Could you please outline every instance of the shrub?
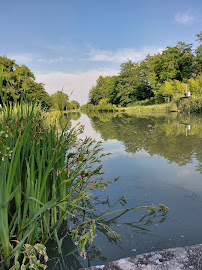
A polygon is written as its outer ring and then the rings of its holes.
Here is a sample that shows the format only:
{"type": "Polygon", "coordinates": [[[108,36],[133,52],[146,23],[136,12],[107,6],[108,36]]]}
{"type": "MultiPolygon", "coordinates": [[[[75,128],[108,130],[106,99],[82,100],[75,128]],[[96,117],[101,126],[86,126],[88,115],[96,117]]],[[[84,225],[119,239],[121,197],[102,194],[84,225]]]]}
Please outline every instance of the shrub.
{"type": "Polygon", "coordinates": [[[191,113],[198,113],[202,112],[202,97],[194,97],[184,100],[183,101],[181,105],[181,110],[182,112],[191,113]]]}

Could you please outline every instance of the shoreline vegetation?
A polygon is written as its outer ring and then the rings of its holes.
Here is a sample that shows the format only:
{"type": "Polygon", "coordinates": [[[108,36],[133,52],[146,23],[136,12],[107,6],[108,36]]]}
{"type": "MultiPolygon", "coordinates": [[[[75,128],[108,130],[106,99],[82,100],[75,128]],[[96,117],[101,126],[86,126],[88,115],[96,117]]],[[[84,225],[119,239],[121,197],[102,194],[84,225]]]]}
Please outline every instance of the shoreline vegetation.
{"type": "Polygon", "coordinates": [[[179,96],[178,98],[172,100],[171,102],[158,104],[148,105],[139,105],[124,107],[116,107],[115,105],[109,104],[105,104],[108,106],[103,107],[90,104],[82,106],[77,111],[85,112],[86,111],[110,112],[142,112],[140,113],[148,112],[155,113],[153,112],[160,113],[169,113],[173,112],[184,113],[202,113],[202,96],[197,97],[193,96],[186,100],[181,100],[179,96]]]}

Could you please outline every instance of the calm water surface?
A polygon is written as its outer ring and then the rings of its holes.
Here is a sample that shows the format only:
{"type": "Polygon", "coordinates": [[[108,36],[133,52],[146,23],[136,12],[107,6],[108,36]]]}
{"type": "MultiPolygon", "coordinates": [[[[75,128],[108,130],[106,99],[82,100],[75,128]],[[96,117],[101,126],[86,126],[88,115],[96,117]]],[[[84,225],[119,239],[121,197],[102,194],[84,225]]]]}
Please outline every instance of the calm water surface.
{"type": "Polygon", "coordinates": [[[125,207],[119,204],[113,209],[136,207],[141,205],[164,204],[170,209],[167,215],[150,215],[146,212],[141,210],[131,210],[126,213],[113,215],[106,219],[106,223],[123,236],[119,242],[107,236],[104,232],[99,231],[92,245],[88,247],[87,259],[83,260],[76,253],[66,256],[76,246],[67,238],[63,243],[63,257],[59,257],[54,247],[49,248],[50,257],[54,257],[49,264],[50,269],[76,269],[93,265],[104,264],[110,261],[147,252],[174,247],[202,243],[202,216],[201,212],[202,206],[202,115],[179,115],[175,114],[159,115],[137,115],[101,113],[81,114],[73,114],[72,126],[79,122],[85,125],[85,130],[83,136],[90,136],[103,143],[104,152],[113,153],[103,159],[104,168],[106,181],[120,175],[119,180],[114,183],[107,189],[96,194],[97,210],[98,214],[114,204],[120,197],[125,196],[127,200],[125,207]]]}

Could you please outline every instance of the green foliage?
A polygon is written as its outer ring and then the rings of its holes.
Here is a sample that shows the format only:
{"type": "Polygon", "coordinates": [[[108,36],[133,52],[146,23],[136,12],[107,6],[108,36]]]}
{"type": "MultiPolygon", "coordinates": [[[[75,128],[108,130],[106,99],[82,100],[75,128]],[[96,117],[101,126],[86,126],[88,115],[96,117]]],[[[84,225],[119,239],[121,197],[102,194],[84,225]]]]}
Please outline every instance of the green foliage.
{"type": "Polygon", "coordinates": [[[71,110],[75,109],[79,109],[80,107],[80,105],[78,101],[72,100],[69,105],[69,109],[71,110]]]}
{"type": "Polygon", "coordinates": [[[146,57],[147,70],[148,78],[150,82],[152,87],[155,88],[162,84],[166,81],[173,80],[183,81],[189,79],[192,75],[192,68],[194,56],[191,50],[192,46],[190,44],[186,44],[182,42],[178,42],[176,46],[172,47],[168,47],[160,54],[159,52],[157,55],[151,56],[146,57]]]}
{"type": "Polygon", "coordinates": [[[153,96],[152,98],[139,101],[137,101],[131,104],[130,106],[138,106],[136,105],[143,106],[147,106],[155,104],[155,100],[153,96]]]}
{"type": "Polygon", "coordinates": [[[52,106],[57,110],[62,111],[67,110],[65,109],[69,107],[69,98],[67,94],[66,94],[62,91],[58,91],[52,95],[51,96],[52,106]]]}
{"type": "MultiPolygon", "coordinates": [[[[2,90],[7,92],[7,99],[10,101],[15,101],[11,93],[12,92],[17,100],[20,101],[23,99],[27,101],[32,101],[36,99],[42,104],[42,107],[51,107],[51,102],[50,97],[44,88],[44,84],[35,82],[35,75],[31,72],[29,68],[24,65],[20,66],[15,63],[15,60],[8,59],[6,56],[0,56],[0,74],[2,77],[2,90]]],[[[1,99],[0,102],[1,104],[1,99]]]]}
{"type": "Polygon", "coordinates": [[[117,107],[116,106],[109,103],[107,102],[109,101],[106,97],[105,99],[101,99],[98,104],[99,105],[94,105],[90,103],[88,103],[85,105],[81,106],[81,110],[86,111],[94,111],[109,112],[113,112],[117,110],[117,107]]]}
{"type": "Polygon", "coordinates": [[[196,48],[195,53],[196,57],[195,58],[194,64],[195,74],[202,74],[202,30],[200,33],[196,35],[197,37],[197,41],[198,41],[200,45],[196,48]]]}
{"type": "Polygon", "coordinates": [[[48,126],[46,124],[45,113],[35,105],[19,105],[11,106],[6,100],[4,93],[1,90],[2,100],[5,100],[0,116],[0,228],[0,255],[1,259],[0,266],[9,267],[10,263],[14,264],[14,269],[19,269],[19,262],[22,262],[21,269],[30,268],[32,265],[43,268],[43,264],[37,262],[37,251],[35,247],[40,241],[44,244],[51,238],[55,238],[60,243],[57,233],[63,221],[68,215],[73,225],[69,233],[75,240],[75,232],[79,231],[81,235],[76,237],[83,253],[85,245],[88,241],[92,241],[94,234],[93,225],[97,220],[89,220],[82,214],[87,206],[87,202],[91,199],[93,189],[105,188],[108,185],[101,179],[102,171],[102,165],[95,165],[100,162],[100,144],[95,144],[91,137],[81,141],[77,137],[80,132],[81,127],[69,130],[62,128],[60,132],[55,122],[48,126]],[[85,237],[85,242],[83,236],[84,232],[90,232],[85,237]],[[76,215],[77,219],[73,220],[76,215]]]}
{"type": "Polygon", "coordinates": [[[169,81],[165,81],[165,83],[161,85],[160,89],[156,94],[158,95],[160,92],[165,101],[169,102],[172,98],[174,96],[179,95],[183,96],[184,95],[184,91],[186,88],[186,84],[181,82],[177,80],[171,80],[169,81]]]}
{"type": "Polygon", "coordinates": [[[183,42],[179,42],[173,47],[168,47],[160,53],[153,55],[147,55],[145,59],[139,63],[134,63],[130,60],[121,64],[120,67],[120,72],[119,76],[105,77],[100,76],[97,81],[95,86],[92,87],[89,93],[89,102],[94,105],[98,105],[100,100],[104,99],[108,99],[111,104],[126,106],[132,106],[130,105],[140,101],[151,99],[151,102],[162,103],[167,102],[177,95],[184,95],[185,85],[186,82],[192,94],[201,95],[201,79],[202,57],[201,32],[197,36],[200,43],[199,47],[194,51],[191,44],[187,44],[183,42]]]}
{"type": "Polygon", "coordinates": [[[105,99],[107,98],[111,104],[112,102],[113,104],[114,95],[114,91],[117,81],[115,80],[117,80],[116,76],[108,77],[110,76],[104,77],[100,76],[97,81],[96,84],[96,86],[92,87],[89,93],[89,102],[93,104],[94,105],[98,105],[99,101],[104,98],[105,99]]]}
{"type": "Polygon", "coordinates": [[[180,109],[182,112],[191,113],[201,113],[202,111],[202,97],[192,97],[194,98],[190,98],[183,101],[181,105],[180,109]]]}
{"type": "Polygon", "coordinates": [[[190,91],[192,95],[199,97],[202,95],[202,74],[198,76],[199,77],[189,79],[188,84],[188,88],[190,91]]]}

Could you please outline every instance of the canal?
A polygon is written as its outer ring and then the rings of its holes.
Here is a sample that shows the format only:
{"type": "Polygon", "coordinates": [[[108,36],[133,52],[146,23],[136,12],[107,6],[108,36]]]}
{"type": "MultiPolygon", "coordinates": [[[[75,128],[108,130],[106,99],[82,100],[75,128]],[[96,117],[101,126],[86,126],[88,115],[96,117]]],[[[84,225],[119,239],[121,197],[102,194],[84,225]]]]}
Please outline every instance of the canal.
{"type": "Polygon", "coordinates": [[[85,126],[82,137],[91,136],[97,141],[102,141],[103,152],[112,154],[104,157],[102,161],[104,165],[104,178],[108,181],[119,175],[118,180],[102,191],[95,194],[94,207],[98,216],[109,208],[110,212],[146,205],[166,204],[170,211],[165,215],[160,212],[155,214],[142,210],[132,210],[124,212],[118,212],[108,216],[103,221],[121,236],[120,240],[114,238],[103,230],[97,230],[97,235],[92,244],[87,246],[87,259],[81,258],[76,250],[76,246],[67,237],[63,242],[62,247],[63,255],[58,256],[57,249],[54,244],[50,244],[49,251],[50,260],[49,265],[50,269],[77,269],[94,265],[104,264],[110,261],[143,253],[168,248],[202,243],[202,235],[201,231],[202,219],[201,211],[202,203],[202,115],[162,114],[147,114],[105,113],[92,112],[87,114],[74,113],[68,116],[71,120],[72,127],[79,122],[85,126]],[[117,202],[122,197],[126,198],[117,202]]]}

